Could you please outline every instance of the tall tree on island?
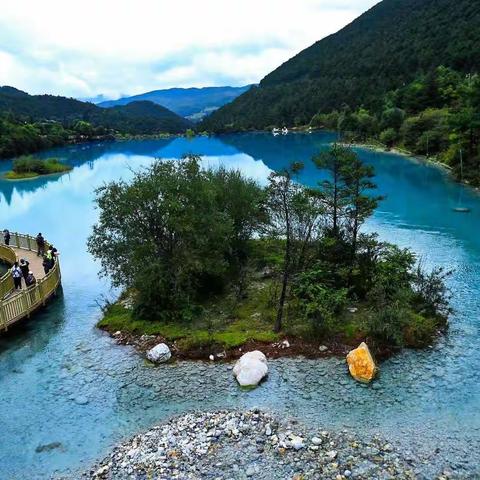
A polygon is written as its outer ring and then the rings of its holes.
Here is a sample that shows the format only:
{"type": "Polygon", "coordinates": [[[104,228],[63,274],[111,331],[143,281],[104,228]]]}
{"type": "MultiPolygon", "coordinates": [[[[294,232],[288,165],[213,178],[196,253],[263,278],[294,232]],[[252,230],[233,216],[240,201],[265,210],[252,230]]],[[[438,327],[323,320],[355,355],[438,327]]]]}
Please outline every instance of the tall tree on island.
{"type": "Polygon", "coordinates": [[[326,170],[329,175],[329,178],[321,180],[318,184],[320,196],[325,209],[326,217],[328,218],[327,229],[332,237],[339,239],[342,232],[342,225],[346,217],[346,208],[348,204],[349,196],[349,191],[344,174],[344,170],[354,161],[355,155],[352,150],[335,143],[329,150],[324,151],[313,157],[313,161],[319,170],[326,170]]]}
{"type": "Polygon", "coordinates": [[[270,175],[267,190],[267,205],[269,216],[268,235],[284,240],[284,257],[281,272],[281,288],[274,328],[274,332],[282,331],[285,304],[287,297],[290,278],[293,273],[301,268],[306,260],[307,246],[314,241],[320,230],[322,209],[319,198],[316,192],[305,188],[295,181],[295,177],[300,173],[304,166],[302,163],[292,163],[290,167],[279,172],[275,172],[270,175]]]}

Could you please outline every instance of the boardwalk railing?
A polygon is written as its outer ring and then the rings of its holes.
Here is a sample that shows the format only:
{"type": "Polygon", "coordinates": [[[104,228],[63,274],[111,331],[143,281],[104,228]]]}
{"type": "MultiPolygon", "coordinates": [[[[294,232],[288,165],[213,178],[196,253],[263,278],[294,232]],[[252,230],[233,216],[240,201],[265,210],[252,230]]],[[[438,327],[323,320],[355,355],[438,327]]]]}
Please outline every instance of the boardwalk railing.
{"type": "MultiPolygon", "coordinates": [[[[0,278],[0,300],[4,298],[13,288],[13,279],[9,270],[0,278]]],[[[16,255],[14,251],[10,248],[4,245],[0,245],[0,259],[7,263],[8,265],[12,265],[16,260],[16,255]]]]}
{"type": "MultiPolygon", "coordinates": [[[[23,289],[9,297],[8,294],[13,291],[13,280],[9,271],[0,280],[0,331],[7,328],[23,318],[28,318],[36,310],[45,305],[48,299],[56,293],[61,281],[61,276],[59,262],[57,258],[53,267],[44,278],[37,280],[35,285],[27,289],[23,289]]],[[[18,248],[26,250],[36,250],[36,240],[33,236],[12,233],[10,244],[18,248]]],[[[0,258],[9,264],[13,264],[17,260],[15,251],[11,248],[5,245],[0,245],[0,258]]],[[[0,234],[0,240],[3,241],[3,234],[0,234]]]]}

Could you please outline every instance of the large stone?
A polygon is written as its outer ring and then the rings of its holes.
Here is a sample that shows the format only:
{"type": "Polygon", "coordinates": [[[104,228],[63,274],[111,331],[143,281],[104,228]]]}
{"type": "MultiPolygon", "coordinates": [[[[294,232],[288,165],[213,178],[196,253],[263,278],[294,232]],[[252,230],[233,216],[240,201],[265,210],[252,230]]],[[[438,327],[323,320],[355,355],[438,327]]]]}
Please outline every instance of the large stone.
{"type": "Polygon", "coordinates": [[[241,386],[257,386],[260,382],[268,373],[267,359],[263,353],[259,351],[252,351],[244,354],[236,363],[233,370],[234,375],[241,386]]]}
{"type": "Polygon", "coordinates": [[[375,363],[368,347],[363,341],[359,347],[349,352],[346,358],[350,373],[354,379],[360,382],[367,383],[374,379],[374,378],[377,373],[378,369],[375,363]]]}
{"type": "Polygon", "coordinates": [[[163,363],[168,361],[171,357],[171,353],[169,347],[165,343],[161,343],[150,349],[147,353],[147,359],[155,363],[163,363]]]}

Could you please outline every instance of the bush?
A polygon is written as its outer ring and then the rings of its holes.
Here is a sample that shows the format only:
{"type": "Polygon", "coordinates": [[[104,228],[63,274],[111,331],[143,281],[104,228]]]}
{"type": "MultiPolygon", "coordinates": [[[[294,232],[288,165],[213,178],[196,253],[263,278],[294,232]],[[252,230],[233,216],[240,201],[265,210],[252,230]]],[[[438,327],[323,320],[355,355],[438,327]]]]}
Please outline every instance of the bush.
{"type": "Polygon", "coordinates": [[[380,142],[384,144],[388,147],[390,148],[394,145],[398,138],[398,134],[393,128],[389,128],[381,132],[380,137],[380,142]]]}
{"type": "Polygon", "coordinates": [[[12,169],[14,173],[19,175],[26,174],[34,174],[41,175],[57,173],[67,171],[71,168],[61,163],[56,158],[52,158],[44,160],[39,159],[32,156],[22,156],[14,159],[12,169]]]}
{"type": "Polygon", "coordinates": [[[306,320],[311,323],[314,333],[319,335],[325,332],[340,315],[346,306],[348,290],[344,288],[338,289],[333,289],[328,287],[321,283],[321,279],[324,278],[324,272],[318,267],[300,275],[294,285],[294,297],[298,312],[301,318],[306,320]]]}
{"type": "Polygon", "coordinates": [[[191,320],[199,311],[199,303],[210,295],[221,292],[231,282],[240,281],[244,265],[248,258],[249,242],[262,216],[261,207],[262,191],[253,180],[246,179],[238,171],[214,170],[201,170],[198,157],[191,156],[180,161],[157,161],[150,167],[136,174],[132,182],[113,182],[97,190],[97,203],[101,211],[99,220],[88,243],[89,251],[102,262],[103,274],[111,276],[114,285],[137,290],[135,313],[145,319],[162,320],[191,320]]]}

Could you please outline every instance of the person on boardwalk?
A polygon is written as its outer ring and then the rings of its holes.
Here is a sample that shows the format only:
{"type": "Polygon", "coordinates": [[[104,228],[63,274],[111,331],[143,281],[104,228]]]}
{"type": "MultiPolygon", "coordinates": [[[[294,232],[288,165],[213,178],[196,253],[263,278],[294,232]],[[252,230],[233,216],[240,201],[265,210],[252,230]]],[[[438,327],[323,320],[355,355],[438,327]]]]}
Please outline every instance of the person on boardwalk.
{"type": "Polygon", "coordinates": [[[18,262],[15,262],[13,267],[11,271],[14,283],[14,288],[17,289],[21,289],[21,286],[22,272],[19,266],[18,262]]]}
{"type": "Polygon", "coordinates": [[[29,271],[27,276],[25,279],[26,287],[29,288],[35,285],[36,283],[36,279],[32,271],[29,271]]]}
{"type": "Polygon", "coordinates": [[[10,233],[8,229],[4,229],[3,233],[4,239],[4,241],[5,245],[9,246],[11,237],[10,233]]]}
{"type": "Polygon", "coordinates": [[[55,263],[56,259],[59,254],[57,249],[52,245],[51,244],[49,248],[47,251],[46,255],[50,263],[50,265],[49,269],[52,269],[55,263]]]}
{"type": "Polygon", "coordinates": [[[37,247],[37,256],[43,256],[45,252],[45,240],[41,232],[37,235],[36,239],[37,247]]]}
{"type": "Polygon", "coordinates": [[[51,257],[50,259],[47,251],[43,257],[43,261],[42,263],[44,270],[45,275],[47,275],[49,272],[51,268],[51,257]]]}
{"type": "Polygon", "coordinates": [[[22,258],[19,265],[22,273],[22,277],[26,280],[27,277],[30,269],[29,268],[29,262],[26,260],[22,258]]]}

